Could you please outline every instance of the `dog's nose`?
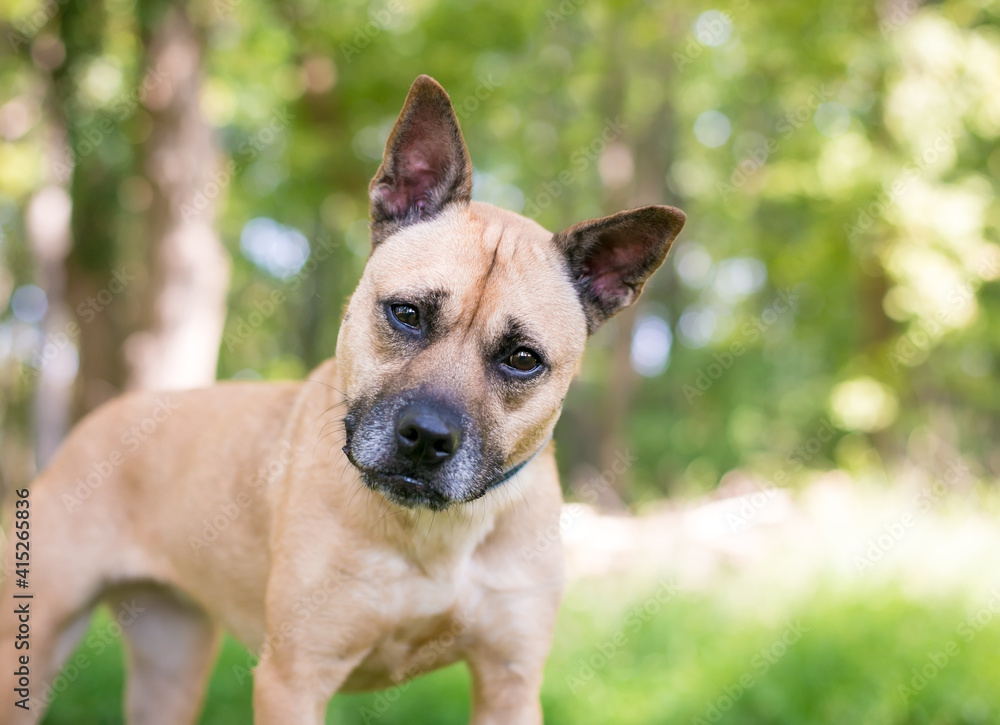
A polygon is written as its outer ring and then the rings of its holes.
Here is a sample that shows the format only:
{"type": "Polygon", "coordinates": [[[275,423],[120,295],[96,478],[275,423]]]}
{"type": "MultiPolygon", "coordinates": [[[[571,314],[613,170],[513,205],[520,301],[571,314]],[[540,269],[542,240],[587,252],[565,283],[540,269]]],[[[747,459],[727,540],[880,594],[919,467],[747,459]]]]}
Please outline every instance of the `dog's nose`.
{"type": "Polygon", "coordinates": [[[401,409],[397,419],[396,432],[397,443],[400,453],[419,464],[430,465],[440,464],[454,454],[460,445],[461,437],[461,430],[456,420],[446,412],[423,404],[411,403],[401,409]]]}

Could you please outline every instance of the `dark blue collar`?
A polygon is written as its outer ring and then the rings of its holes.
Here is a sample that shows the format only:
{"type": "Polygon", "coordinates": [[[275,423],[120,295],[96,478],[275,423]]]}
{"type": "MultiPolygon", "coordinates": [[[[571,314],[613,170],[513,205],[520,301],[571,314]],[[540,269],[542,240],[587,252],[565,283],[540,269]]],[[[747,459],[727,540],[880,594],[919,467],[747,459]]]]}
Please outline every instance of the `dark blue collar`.
{"type": "Polygon", "coordinates": [[[552,439],[550,435],[543,443],[530,457],[518,464],[510,468],[497,479],[487,485],[486,490],[490,490],[501,485],[511,479],[538,456],[548,445],[552,439]]]}

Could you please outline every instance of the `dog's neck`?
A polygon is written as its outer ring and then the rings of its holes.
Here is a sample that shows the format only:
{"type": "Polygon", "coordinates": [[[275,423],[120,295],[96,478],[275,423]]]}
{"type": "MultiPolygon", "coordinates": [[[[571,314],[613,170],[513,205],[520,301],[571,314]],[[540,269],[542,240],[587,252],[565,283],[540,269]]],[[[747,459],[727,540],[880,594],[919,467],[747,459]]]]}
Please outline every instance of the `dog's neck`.
{"type": "Polygon", "coordinates": [[[494,530],[497,520],[509,506],[506,499],[502,501],[489,496],[467,503],[455,505],[443,511],[436,512],[426,509],[407,509],[387,501],[375,492],[369,491],[370,495],[379,499],[387,513],[380,516],[386,537],[390,541],[414,563],[430,574],[437,571],[454,569],[470,558],[476,549],[494,530]]]}

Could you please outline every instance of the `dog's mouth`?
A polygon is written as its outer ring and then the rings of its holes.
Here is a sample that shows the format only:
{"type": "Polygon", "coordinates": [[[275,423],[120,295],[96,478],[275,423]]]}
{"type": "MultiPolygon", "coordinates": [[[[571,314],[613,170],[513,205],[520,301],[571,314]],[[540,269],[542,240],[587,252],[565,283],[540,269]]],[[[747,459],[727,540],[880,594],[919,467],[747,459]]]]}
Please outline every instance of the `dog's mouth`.
{"type": "Polygon", "coordinates": [[[345,445],[343,450],[348,460],[359,472],[366,486],[382,495],[391,502],[407,508],[429,508],[435,511],[442,511],[454,502],[434,489],[425,481],[411,475],[368,468],[361,465],[352,456],[349,445],[345,445]]]}
{"type": "Polygon", "coordinates": [[[445,509],[454,502],[433,489],[425,482],[408,475],[361,470],[362,477],[366,485],[378,492],[391,502],[407,508],[429,508],[435,511],[440,511],[445,509]]]}

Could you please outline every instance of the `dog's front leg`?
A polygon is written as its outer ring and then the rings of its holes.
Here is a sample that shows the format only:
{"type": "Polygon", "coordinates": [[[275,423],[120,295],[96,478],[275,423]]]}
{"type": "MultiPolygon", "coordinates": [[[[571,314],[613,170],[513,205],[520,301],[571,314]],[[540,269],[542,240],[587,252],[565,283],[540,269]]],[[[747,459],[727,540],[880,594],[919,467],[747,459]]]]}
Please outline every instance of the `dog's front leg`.
{"type": "Polygon", "coordinates": [[[543,721],[540,698],[544,666],[550,649],[560,595],[559,587],[541,587],[537,590],[494,592],[485,598],[475,617],[475,626],[465,658],[472,676],[472,725],[540,725],[543,721]]]}
{"type": "Polygon", "coordinates": [[[254,725],[281,725],[285,723],[301,723],[305,725],[321,725],[324,720],[325,708],[327,700],[314,678],[304,678],[304,672],[296,673],[296,668],[283,667],[270,658],[261,661],[254,672],[253,704],[254,714],[254,725]]]}
{"type": "Polygon", "coordinates": [[[270,579],[267,602],[266,635],[260,650],[260,661],[254,672],[254,725],[322,725],[325,721],[325,709],[330,699],[369,652],[373,641],[371,623],[376,617],[365,617],[363,605],[352,603],[351,593],[342,586],[338,576],[332,576],[323,583],[317,584],[290,565],[280,565],[270,579]],[[358,613],[358,617],[345,616],[345,612],[358,613]]]}
{"type": "Polygon", "coordinates": [[[490,657],[473,657],[469,662],[472,679],[472,725],[542,725],[543,719],[539,696],[541,687],[543,660],[536,663],[506,662],[490,657]]]}
{"type": "Polygon", "coordinates": [[[287,642],[283,647],[275,647],[264,656],[254,672],[253,706],[254,710],[254,725],[322,725],[325,721],[325,710],[330,699],[363,657],[363,653],[344,659],[320,655],[314,650],[307,650],[298,643],[287,642]]]}

